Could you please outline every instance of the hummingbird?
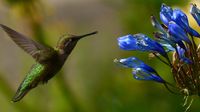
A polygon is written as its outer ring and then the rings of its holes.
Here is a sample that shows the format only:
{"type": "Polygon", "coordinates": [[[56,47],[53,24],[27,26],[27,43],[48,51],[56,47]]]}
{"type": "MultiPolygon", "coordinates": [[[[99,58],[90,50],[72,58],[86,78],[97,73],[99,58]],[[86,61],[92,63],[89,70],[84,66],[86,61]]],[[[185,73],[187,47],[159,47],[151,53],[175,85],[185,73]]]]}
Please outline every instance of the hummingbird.
{"type": "Polygon", "coordinates": [[[35,41],[28,38],[22,34],[2,24],[0,24],[0,26],[17,45],[21,48],[27,53],[31,55],[34,58],[36,62],[31,68],[19,86],[17,90],[17,91],[12,99],[12,102],[16,102],[21,100],[29,91],[36,87],[40,84],[44,84],[48,82],[52,77],[56,75],[56,73],[60,70],[79,40],[85,37],[96,34],[98,32],[96,31],[86,34],[78,36],[74,35],[66,35],[61,38],[58,42],[56,47],[54,48],[51,47],[46,45],[41,44],[35,41]]]}

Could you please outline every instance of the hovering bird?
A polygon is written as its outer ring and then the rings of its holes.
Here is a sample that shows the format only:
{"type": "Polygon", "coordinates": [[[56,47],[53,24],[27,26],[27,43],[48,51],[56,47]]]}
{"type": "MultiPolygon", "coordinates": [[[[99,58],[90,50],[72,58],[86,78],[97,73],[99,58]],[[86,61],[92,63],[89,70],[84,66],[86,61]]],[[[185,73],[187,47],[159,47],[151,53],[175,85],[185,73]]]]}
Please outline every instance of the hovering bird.
{"type": "Polygon", "coordinates": [[[4,25],[0,24],[0,26],[11,38],[16,44],[26,52],[32,56],[36,61],[36,63],[32,66],[30,70],[26,75],[24,79],[20,85],[16,93],[12,99],[13,103],[21,100],[31,89],[35,88],[39,84],[43,84],[48,82],[48,80],[52,78],[61,68],[77,43],[81,38],[89,36],[97,33],[97,31],[83,35],[78,36],[72,35],[68,35],[60,39],[55,49],[51,47],[43,45],[25,37],[25,36],[10,28],[4,25]]]}

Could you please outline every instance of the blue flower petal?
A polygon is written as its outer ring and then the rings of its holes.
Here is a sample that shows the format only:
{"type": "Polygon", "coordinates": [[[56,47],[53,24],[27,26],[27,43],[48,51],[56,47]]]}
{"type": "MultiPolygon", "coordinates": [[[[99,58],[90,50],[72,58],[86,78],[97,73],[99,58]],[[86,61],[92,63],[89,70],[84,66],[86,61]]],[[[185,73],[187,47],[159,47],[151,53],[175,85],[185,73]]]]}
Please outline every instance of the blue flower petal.
{"type": "Polygon", "coordinates": [[[180,60],[188,64],[192,64],[192,62],[189,58],[185,57],[185,50],[182,48],[178,46],[177,45],[177,49],[180,60]]]}
{"type": "Polygon", "coordinates": [[[188,18],[187,18],[186,14],[179,9],[174,9],[173,12],[172,20],[178,25],[190,34],[196,37],[200,37],[200,34],[189,26],[188,18]]]}
{"type": "Polygon", "coordinates": [[[194,18],[200,27],[200,9],[198,8],[197,8],[196,4],[191,4],[190,14],[191,12],[191,14],[194,18]]]}
{"type": "Polygon", "coordinates": [[[195,30],[190,27],[188,32],[190,33],[188,34],[192,34],[191,35],[196,37],[200,37],[200,34],[195,30]]]}
{"type": "Polygon", "coordinates": [[[156,73],[156,71],[154,69],[147,65],[142,61],[135,57],[128,57],[130,58],[125,58],[121,59],[117,60],[119,59],[116,59],[113,61],[119,64],[124,67],[131,68],[142,68],[150,72],[156,73]]]}
{"type": "Polygon", "coordinates": [[[158,74],[157,76],[157,72],[154,69],[147,65],[142,61],[135,57],[128,57],[130,58],[118,59],[120,60],[116,59],[113,61],[119,64],[124,67],[128,68],[132,68],[133,70],[133,72],[132,72],[135,79],[140,80],[150,80],[162,83],[166,83],[165,82],[158,74]]]}
{"type": "Polygon", "coordinates": [[[189,44],[191,44],[191,42],[188,37],[186,33],[180,26],[175,23],[176,22],[171,21],[170,23],[169,21],[168,29],[169,27],[168,31],[169,29],[169,34],[173,36],[171,37],[175,37],[173,38],[176,42],[183,41],[184,41],[188,43],[189,44]]]}
{"type": "MultiPolygon", "coordinates": [[[[160,14],[160,18],[163,23],[168,26],[170,21],[173,21],[182,28],[186,31],[193,36],[198,37],[200,37],[200,34],[189,26],[188,18],[187,17],[185,13],[179,9],[174,9],[174,10],[170,7],[164,4],[162,4],[160,14]]],[[[197,16],[194,17],[197,18],[197,16]]]]}
{"type": "Polygon", "coordinates": [[[165,58],[167,55],[163,47],[157,42],[151,39],[145,35],[143,34],[136,34],[134,35],[128,35],[121,37],[118,38],[118,44],[121,49],[126,50],[135,50],[144,51],[153,52],[157,52],[164,56],[165,58]]]}
{"type": "Polygon", "coordinates": [[[170,7],[164,4],[162,4],[160,14],[160,18],[163,23],[168,26],[168,24],[171,20],[172,22],[173,11],[174,10],[170,7]]]}
{"type": "Polygon", "coordinates": [[[161,83],[165,83],[165,81],[159,76],[155,74],[145,70],[146,69],[139,68],[133,69],[133,72],[132,72],[135,79],[140,80],[146,80],[155,81],[161,83]]]}
{"type": "Polygon", "coordinates": [[[172,17],[173,21],[177,24],[182,28],[186,30],[189,30],[190,26],[189,28],[188,18],[187,18],[186,14],[179,9],[174,9],[173,12],[173,16],[172,17]]]}
{"type": "Polygon", "coordinates": [[[166,53],[164,49],[159,43],[154,40],[151,39],[145,35],[140,33],[141,34],[137,34],[133,35],[137,38],[137,44],[139,48],[144,49],[151,51],[157,52],[164,56],[166,55],[166,53]]]}
{"type": "Polygon", "coordinates": [[[177,45],[184,49],[186,50],[186,47],[182,41],[180,41],[176,44],[179,44],[177,45]]]}
{"type": "Polygon", "coordinates": [[[135,38],[131,35],[127,35],[125,36],[119,37],[118,40],[118,44],[121,49],[126,50],[137,50],[138,49],[136,43],[137,42],[136,38],[135,38]]]}

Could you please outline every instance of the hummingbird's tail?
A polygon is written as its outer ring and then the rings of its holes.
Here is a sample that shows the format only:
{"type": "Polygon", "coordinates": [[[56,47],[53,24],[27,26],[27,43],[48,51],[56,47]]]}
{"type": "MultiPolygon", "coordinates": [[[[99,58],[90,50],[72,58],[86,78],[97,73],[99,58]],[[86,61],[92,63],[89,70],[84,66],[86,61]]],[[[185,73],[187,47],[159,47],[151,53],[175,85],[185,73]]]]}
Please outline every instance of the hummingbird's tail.
{"type": "Polygon", "coordinates": [[[20,101],[31,89],[30,87],[25,89],[25,90],[22,91],[22,88],[20,86],[17,91],[11,101],[14,102],[20,101]]]}

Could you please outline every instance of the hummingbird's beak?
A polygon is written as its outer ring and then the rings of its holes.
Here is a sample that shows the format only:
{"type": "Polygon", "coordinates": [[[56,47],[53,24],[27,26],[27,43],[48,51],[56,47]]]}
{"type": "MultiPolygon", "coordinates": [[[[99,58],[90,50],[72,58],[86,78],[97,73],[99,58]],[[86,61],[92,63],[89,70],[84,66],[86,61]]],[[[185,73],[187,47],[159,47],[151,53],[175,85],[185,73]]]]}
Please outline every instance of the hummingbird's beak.
{"type": "Polygon", "coordinates": [[[85,37],[96,34],[99,32],[96,31],[86,34],[78,36],[73,37],[78,39],[78,40],[85,37]]]}

